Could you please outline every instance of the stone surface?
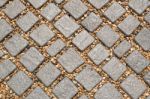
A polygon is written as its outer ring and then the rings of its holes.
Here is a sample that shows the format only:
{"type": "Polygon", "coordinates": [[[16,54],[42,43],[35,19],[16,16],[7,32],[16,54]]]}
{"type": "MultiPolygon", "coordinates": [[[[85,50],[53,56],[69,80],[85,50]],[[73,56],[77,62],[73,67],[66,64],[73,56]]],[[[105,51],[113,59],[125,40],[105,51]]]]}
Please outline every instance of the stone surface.
{"type": "Polygon", "coordinates": [[[144,75],[144,79],[150,87],[150,71],[144,75]]]}
{"type": "Polygon", "coordinates": [[[97,9],[98,9],[102,8],[105,4],[109,2],[111,0],[88,0],[88,2],[89,2],[97,9]]]}
{"type": "Polygon", "coordinates": [[[45,3],[46,3],[47,0],[26,0],[29,2],[33,5],[36,9],[40,7],[45,3]]]}
{"type": "Polygon", "coordinates": [[[8,0],[1,0],[0,3],[0,7],[4,5],[8,0]]]}
{"type": "Polygon", "coordinates": [[[55,2],[59,4],[63,2],[65,0],[54,0],[55,2]]]}
{"type": "Polygon", "coordinates": [[[85,95],[83,95],[78,98],[80,99],[90,99],[85,95]]]}
{"type": "Polygon", "coordinates": [[[150,24],[150,12],[149,12],[144,16],[146,17],[144,17],[146,21],[150,24]]]}

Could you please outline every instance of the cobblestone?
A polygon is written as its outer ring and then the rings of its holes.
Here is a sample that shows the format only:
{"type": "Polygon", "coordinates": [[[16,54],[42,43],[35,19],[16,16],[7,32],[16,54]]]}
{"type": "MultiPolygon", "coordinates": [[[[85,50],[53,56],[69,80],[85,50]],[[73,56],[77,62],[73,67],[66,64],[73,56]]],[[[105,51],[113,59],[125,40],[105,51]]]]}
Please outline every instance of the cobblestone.
{"type": "Polygon", "coordinates": [[[102,8],[105,4],[109,2],[109,0],[88,0],[94,7],[98,9],[102,8]]]}

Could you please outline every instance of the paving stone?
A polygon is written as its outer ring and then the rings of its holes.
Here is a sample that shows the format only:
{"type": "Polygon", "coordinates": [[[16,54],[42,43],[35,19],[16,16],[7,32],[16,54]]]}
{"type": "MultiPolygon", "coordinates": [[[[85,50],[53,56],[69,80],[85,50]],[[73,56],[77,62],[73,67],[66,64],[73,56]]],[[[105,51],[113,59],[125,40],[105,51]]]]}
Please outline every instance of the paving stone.
{"type": "Polygon", "coordinates": [[[102,19],[94,13],[92,11],[81,23],[88,31],[92,32],[93,31],[97,28],[98,28],[98,26],[102,23],[102,19]]]}
{"type": "Polygon", "coordinates": [[[62,11],[58,8],[60,7],[57,7],[54,3],[50,3],[41,11],[41,15],[47,19],[49,21],[51,21],[62,11]]]}
{"type": "Polygon", "coordinates": [[[129,7],[130,7],[138,13],[138,14],[142,14],[147,7],[150,6],[150,1],[148,0],[131,0],[129,3],[129,7]]]}
{"type": "Polygon", "coordinates": [[[86,31],[84,30],[82,31],[74,38],[72,42],[81,50],[83,51],[85,49],[94,41],[94,37],[93,37],[86,31]]]}
{"type": "Polygon", "coordinates": [[[6,77],[16,69],[16,65],[9,60],[7,58],[5,61],[4,59],[1,63],[0,61],[0,80],[4,79],[6,77]]]}
{"type": "Polygon", "coordinates": [[[23,93],[31,86],[33,82],[23,71],[20,71],[18,72],[11,78],[10,79],[7,83],[10,88],[18,95],[21,95],[23,93]]]}
{"type": "Polygon", "coordinates": [[[144,79],[148,84],[150,87],[150,70],[148,73],[144,75],[144,79]]]}
{"type": "Polygon", "coordinates": [[[54,25],[65,37],[69,37],[70,36],[78,29],[79,29],[80,26],[76,23],[74,22],[76,21],[72,21],[74,20],[69,17],[70,16],[65,15],[59,19],[54,25]]]}
{"type": "Polygon", "coordinates": [[[34,89],[25,99],[52,99],[39,87],[38,87],[34,89]]]}
{"type": "Polygon", "coordinates": [[[17,55],[26,47],[27,47],[28,43],[28,41],[21,36],[22,35],[17,34],[13,35],[8,41],[6,41],[4,45],[5,47],[12,56],[16,56],[17,55]]]}
{"type": "Polygon", "coordinates": [[[4,19],[0,19],[0,41],[4,39],[9,33],[10,35],[10,32],[14,29],[11,27],[12,26],[8,24],[4,19]]]}
{"type": "Polygon", "coordinates": [[[27,31],[38,21],[38,19],[33,13],[29,11],[30,12],[27,12],[24,16],[17,20],[17,22],[16,22],[21,29],[26,32],[27,31]]]}
{"type": "Polygon", "coordinates": [[[3,10],[9,18],[13,19],[14,18],[26,8],[24,4],[19,0],[15,0],[11,2],[7,5],[6,4],[6,8],[3,10]]]}
{"type": "Polygon", "coordinates": [[[55,33],[53,33],[47,25],[43,24],[41,25],[37,28],[34,30],[33,31],[30,35],[31,38],[37,42],[35,43],[37,43],[41,46],[45,45],[48,41],[54,37],[55,33]]]}
{"type": "Polygon", "coordinates": [[[115,2],[104,12],[104,15],[112,22],[114,22],[123,15],[126,11],[119,3],[115,2]]]}
{"type": "Polygon", "coordinates": [[[59,4],[63,2],[65,0],[54,0],[55,2],[59,4]]]}
{"type": "Polygon", "coordinates": [[[139,26],[140,22],[139,23],[138,18],[137,20],[134,16],[130,15],[122,21],[118,26],[121,31],[124,31],[122,32],[126,35],[129,35],[139,26]]]}
{"type": "Polygon", "coordinates": [[[25,53],[25,54],[21,56],[20,61],[27,69],[28,70],[31,72],[33,71],[41,64],[44,59],[44,57],[36,48],[32,47],[25,53]]]}
{"type": "Polygon", "coordinates": [[[131,49],[131,45],[127,40],[123,40],[114,50],[114,52],[118,57],[122,57],[128,50],[129,52],[130,47],[131,49]]]}
{"type": "Polygon", "coordinates": [[[145,99],[150,99],[150,94],[149,96],[145,99]]]}
{"type": "Polygon", "coordinates": [[[88,2],[89,2],[97,9],[98,9],[102,8],[105,4],[109,2],[109,0],[88,0],[88,2]]]}
{"type": "Polygon", "coordinates": [[[42,67],[36,75],[37,75],[37,76],[42,82],[43,83],[47,86],[49,86],[60,74],[60,70],[55,67],[50,61],[49,63],[48,63],[43,67],[42,67]]]}
{"type": "Polygon", "coordinates": [[[136,50],[132,52],[126,59],[127,60],[125,60],[128,65],[137,73],[143,72],[141,71],[148,66],[150,62],[149,60],[144,57],[141,53],[136,50]]]}
{"type": "Polygon", "coordinates": [[[90,99],[85,95],[81,95],[83,96],[79,97],[79,99],[90,99]]]}
{"type": "Polygon", "coordinates": [[[143,93],[146,89],[146,88],[145,84],[140,81],[142,80],[140,80],[133,74],[132,74],[126,78],[121,84],[121,86],[125,92],[126,91],[133,99],[138,99],[143,93]]]}
{"type": "Polygon", "coordinates": [[[4,53],[1,49],[0,52],[0,59],[4,54],[4,53]]]}
{"type": "Polygon", "coordinates": [[[91,66],[87,65],[75,78],[81,85],[85,87],[85,89],[89,91],[97,85],[95,84],[98,84],[102,79],[102,78],[91,66]]]}
{"type": "Polygon", "coordinates": [[[110,26],[106,25],[100,30],[100,31],[96,33],[97,37],[108,47],[112,47],[119,38],[119,35],[115,32],[114,32],[110,26]]]}
{"type": "Polygon", "coordinates": [[[0,0],[0,7],[4,5],[8,0],[0,0]]]}
{"type": "Polygon", "coordinates": [[[97,65],[98,65],[103,61],[109,56],[109,54],[108,50],[105,49],[101,44],[97,44],[88,54],[88,55],[93,62],[97,65]]]}
{"type": "Polygon", "coordinates": [[[123,97],[120,92],[116,89],[114,85],[110,83],[107,83],[105,84],[100,88],[99,89],[96,93],[94,97],[96,99],[123,99],[123,97]]]}
{"type": "Polygon", "coordinates": [[[72,0],[68,1],[64,6],[64,9],[67,11],[76,19],[80,18],[88,9],[81,0],[72,0]]]}
{"type": "Polygon", "coordinates": [[[54,56],[60,52],[66,45],[61,39],[57,39],[54,43],[53,42],[51,46],[47,48],[47,51],[50,56],[54,56]]]}
{"type": "Polygon", "coordinates": [[[53,93],[60,99],[70,99],[76,94],[78,90],[74,84],[73,84],[71,80],[66,77],[64,79],[57,84],[53,90],[53,93]]]}
{"type": "Polygon", "coordinates": [[[41,7],[44,3],[46,3],[47,0],[26,0],[29,2],[33,5],[36,9],[41,7]]]}
{"type": "Polygon", "coordinates": [[[137,35],[135,38],[135,40],[144,50],[149,51],[150,51],[150,30],[146,28],[143,28],[137,35]]]}
{"type": "Polygon", "coordinates": [[[126,68],[126,66],[122,63],[115,57],[114,57],[105,65],[104,66],[102,69],[114,80],[116,80],[114,81],[118,80],[121,75],[125,72],[126,68]]]}
{"type": "Polygon", "coordinates": [[[69,48],[63,55],[58,58],[58,62],[69,72],[73,72],[73,70],[74,70],[82,64],[84,63],[84,61],[76,51],[74,48],[69,48]]]}
{"type": "Polygon", "coordinates": [[[144,17],[146,21],[150,24],[150,12],[149,12],[144,16],[146,17],[144,17]]]}

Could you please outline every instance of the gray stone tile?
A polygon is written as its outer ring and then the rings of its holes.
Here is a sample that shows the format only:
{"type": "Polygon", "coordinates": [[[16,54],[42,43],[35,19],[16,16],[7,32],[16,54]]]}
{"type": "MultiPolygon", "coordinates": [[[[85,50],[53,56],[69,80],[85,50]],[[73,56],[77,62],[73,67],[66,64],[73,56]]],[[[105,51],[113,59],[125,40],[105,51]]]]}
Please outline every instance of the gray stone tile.
{"type": "Polygon", "coordinates": [[[150,86],[150,71],[144,75],[144,79],[146,83],[150,86]]]}
{"type": "Polygon", "coordinates": [[[97,85],[95,84],[98,84],[102,79],[102,78],[91,66],[87,65],[75,78],[82,86],[84,86],[85,89],[89,91],[97,85]]]}
{"type": "Polygon", "coordinates": [[[111,0],[88,0],[88,2],[89,2],[97,9],[98,9],[102,8],[105,4],[109,2],[111,0]]]}
{"type": "Polygon", "coordinates": [[[53,42],[51,46],[47,48],[47,51],[50,56],[54,56],[60,52],[66,45],[61,39],[57,39],[54,43],[53,42]]]}
{"type": "Polygon", "coordinates": [[[97,28],[98,28],[98,26],[102,23],[102,19],[94,13],[92,11],[81,23],[88,31],[92,32],[93,31],[97,28]]]}
{"type": "Polygon", "coordinates": [[[83,95],[78,98],[80,99],[90,99],[85,95],[83,95]]]}
{"type": "Polygon", "coordinates": [[[54,0],[55,2],[59,4],[63,2],[65,0],[54,0]]]}
{"type": "Polygon", "coordinates": [[[10,79],[7,83],[10,88],[18,95],[20,95],[24,93],[32,84],[34,82],[27,76],[29,75],[27,75],[22,71],[17,72],[11,79],[10,77],[10,79]]]}
{"type": "Polygon", "coordinates": [[[126,91],[133,99],[138,99],[143,93],[146,89],[146,85],[145,84],[140,81],[142,80],[140,80],[133,74],[132,74],[126,78],[121,84],[121,86],[125,92],[126,91]]]}
{"type": "Polygon", "coordinates": [[[38,87],[34,89],[25,99],[52,99],[39,87],[38,87]]]}
{"type": "Polygon", "coordinates": [[[33,71],[41,64],[44,59],[44,57],[36,48],[32,47],[25,53],[25,54],[21,56],[20,61],[27,69],[28,70],[31,72],[33,71]]]}
{"type": "Polygon", "coordinates": [[[42,67],[36,75],[37,75],[37,76],[42,82],[43,84],[44,82],[45,86],[49,86],[60,74],[60,70],[55,67],[50,61],[49,63],[48,63],[43,67],[42,67]]]}
{"type": "Polygon", "coordinates": [[[114,52],[118,57],[122,57],[128,50],[129,52],[130,47],[131,49],[131,45],[127,40],[123,40],[114,50],[114,52]]]}
{"type": "Polygon", "coordinates": [[[82,31],[74,38],[72,42],[81,50],[83,51],[85,49],[94,41],[94,37],[93,37],[86,31],[84,30],[82,31]]]}
{"type": "Polygon", "coordinates": [[[139,23],[138,18],[137,20],[134,16],[130,15],[122,21],[118,26],[121,31],[124,31],[122,32],[126,35],[129,35],[139,26],[140,22],[139,23]]]}
{"type": "Polygon", "coordinates": [[[129,7],[130,7],[134,10],[139,14],[142,14],[146,8],[150,5],[150,1],[148,0],[131,0],[129,3],[129,7]]]}
{"type": "Polygon", "coordinates": [[[38,21],[38,19],[33,13],[29,11],[30,12],[28,12],[23,16],[16,21],[18,22],[16,22],[19,27],[24,31],[26,32],[27,31],[38,21]]]}
{"type": "Polygon", "coordinates": [[[8,0],[0,0],[0,7],[4,5],[8,0]]]}
{"type": "Polygon", "coordinates": [[[7,5],[5,6],[7,7],[3,10],[9,18],[13,19],[14,18],[19,14],[26,8],[24,4],[19,0],[15,0],[11,2],[7,5]]]}
{"type": "Polygon", "coordinates": [[[143,28],[137,35],[135,38],[135,41],[146,51],[150,51],[150,30],[146,28],[143,28]]]}
{"type": "Polygon", "coordinates": [[[126,68],[126,66],[122,63],[119,61],[120,60],[115,57],[114,57],[105,65],[104,66],[102,69],[114,80],[116,80],[114,81],[118,80],[121,75],[125,72],[126,68]]]}
{"type": "Polygon", "coordinates": [[[74,48],[69,48],[63,55],[58,58],[58,62],[69,72],[73,72],[73,70],[74,70],[82,64],[84,63],[84,61],[77,52],[74,48]]]}
{"type": "Polygon", "coordinates": [[[149,12],[144,16],[146,17],[144,17],[146,21],[150,24],[150,12],[149,12]]]}
{"type": "Polygon", "coordinates": [[[98,65],[103,61],[109,56],[109,54],[108,50],[105,49],[101,44],[97,44],[88,54],[88,55],[93,62],[97,65],[98,65]]]}
{"type": "Polygon", "coordinates": [[[47,25],[43,24],[39,26],[39,27],[32,31],[32,33],[30,35],[31,38],[36,41],[36,44],[37,42],[40,46],[44,46],[48,41],[54,37],[55,33],[53,33],[47,25]]]}
{"type": "Polygon", "coordinates": [[[104,15],[112,22],[114,22],[123,15],[126,11],[119,3],[115,2],[104,12],[104,15]]]}
{"type": "Polygon", "coordinates": [[[75,21],[68,16],[66,15],[65,15],[59,19],[54,25],[65,37],[69,37],[70,36],[78,29],[79,29],[80,26],[76,23],[75,22],[75,21]]]}
{"type": "Polygon", "coordinates": [[[47,0],[26,0],[29,2],[33,5],[36,9],[40,7],[45,3],[46,3],[47,0]]]}
{"type": "Polygon", "coordinates": [[[13,35],[8,41],[6,41],[4,45],[5,47],[12,56],[16,56],[17,55],[28,45],[28,41],[21,36],[22,35],[17,34],[13,35]]]}
{"type": "Polygon", "coordinates": [[[110,26],[106,25],[100,30],[100,31],[96,33],[97,37],[108,47],[112,47],[119,38],[119,35],[115,32],[114,32],[110,26]]]}
{"type": "Polygon", "coordinates": [[[141,53],[136,50],[132,52],[126,59],[127,60],[125,60],[128,65],[137,73],[138,73],[142,72],[144,68],[145,68],[149,65],[150,61],[144,57],[141,53]]]}
{"type": "Polygon", "coordinates": [[[67,11],[76,19],[80,18],[88,9],[84,3],[80,0],[71,0],[69,1],[64,5],[64,9],[67,11]]]}
{"type": "Polygon", "coordinates": [[[41,11],[41,15],[47,19],[48,21],[52,21],[61,11],[58,6],[57,7],[54,3],[50,3],[41,11]]]}
{"type": "Polygon", "coordinates": [[[9,60],[7,59],[0,62],[0,80],[4,79],[6,77],[16,69],[16,65],[9,60]]]}
{"type": "Polygon", "coordinates": [[[123,97],[121,93],[116,89],[114,85],[110,83],[107,83],[105,84],[100,88],[99,89],[96,93],[94,97],[96,99],[123,99],[123,97]]]}
{"type": "Polygon", "coordinates": [[[14,29],[11,27],[12,26],[8,24],[4,19],[0,19],[0,41],[4,39],[9,33],[10,35],[10,32],[14,29]]]}
{"type": "Polygon", "coordinates": [[[78,90],[76,86],[73,84],[71,80],[66,77],[61,81],[54,87],[53,92],[59,99],[70,99],[76,94],[78,90]]]}

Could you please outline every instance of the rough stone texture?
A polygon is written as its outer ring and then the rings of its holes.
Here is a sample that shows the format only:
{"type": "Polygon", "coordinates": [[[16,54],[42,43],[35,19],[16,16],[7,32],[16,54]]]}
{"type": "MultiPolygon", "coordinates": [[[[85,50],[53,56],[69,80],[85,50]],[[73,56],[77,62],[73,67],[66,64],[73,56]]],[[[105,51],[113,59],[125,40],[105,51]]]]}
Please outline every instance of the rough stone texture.
{"type": "Polygon", "coordinates": [[[148,84],[150,87],[150,71],[144,75],[144,79],[148,84]]]}
{"type": "Polygon", "coordinates": [[[22,71],[20,71],[16,73],[7,83],[10,88],[17,94],[20,95],[26,91],[32,84],[34,82],[22,71]]]}
{"type": "Polygon", "coordinates": [[[102,8],[105,4],[109,2],[111,0],[88,0],[88,2],[89,2],[97,9],[98,9],[102,8]]]}
{"type": "Polygon", "coordinates": [[[26,0],[29,2],[33,5],[36,9],[42,6],[47,0],[26,0]]]}
{"type": "Polygon", "coordinates": [[[150,24],[150,12],[149,12],[144,16],[146,17],[144,17],[146,21],[150,24]]]}
{"type": "Polygon", "coordinates": [[[133,74],[132,74],[126,78],[121,84],[121,87],[134,99],[138,99],[138,98],[142,93],[143,95],[143,93],[146,89],[146,85],[145,84],[140,81],[142,80],[140,80],[133,74]]]}

